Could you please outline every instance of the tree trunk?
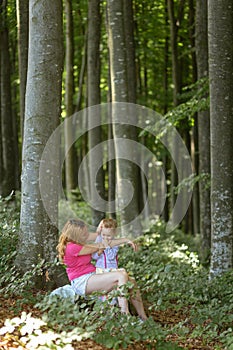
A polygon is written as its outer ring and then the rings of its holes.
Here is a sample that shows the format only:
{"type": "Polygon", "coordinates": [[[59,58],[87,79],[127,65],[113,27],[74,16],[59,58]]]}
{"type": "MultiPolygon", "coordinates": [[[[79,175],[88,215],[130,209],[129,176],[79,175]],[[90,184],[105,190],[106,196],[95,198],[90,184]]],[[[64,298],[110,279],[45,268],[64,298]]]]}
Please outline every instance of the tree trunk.
{"type": "MultiPolygon", "coordinates": [[[[128,102],[135,103],[137,99],[136,95],[137,89],[136,70],[135,57],[135,51],[134,28],[134,21],[133,4],[132,0],[124,1],[123,2],[124,23],[125,41],[126,54],[127,72],[127,82],[128,102]]],[[[143,209],[144,205],[144,202],[141,195],[139,195],[139,191],[142,187],[143,176],[139,167],[135,165],[135,170],[138,172],[137,177],[138,187],[137,192],[138,190],[138,197],[139,201],[138,206],[139,210],[143,209]]],[[[134,138],[136,141],[136,132],[134,138]]]]}
{"type": "MultiPolygon", "coordinates": [[[[101,125],[101,115],[98,107],[88,109],[88,126],[89,130],[88,135],[88,142],[90,155],[89,159],[90,185],[90,193],[91,197],[90,199],[92,211],[92,222],[94,226],[97,226],[105,214],[99,207],[99,196],[104,198],[104,172],[102,166],[98,171],[98,164],[103,164],[103,151],[99,146],[98,151],[91,151],[94,147],[101,143],[101,126],[96,127],[92,127],[98,119],[98,125],[101,125]]],[[[100,0],[89,0],[88,5],[88,31],[87,54],[87,78],[88,100],[88,107],[98,105],[100,104],[100,55],[99,51],[100,39],[100,29],[101,25],[100,10],[100,0]]]]}
{"type": "MultiPolygon", "coordinates": [[[[19,138],[18,115],[18,103],[17,105],[18,97],[18,90],[17,86],[13,82],[11,90],[12,100],[12,118],[13,136],[14,144],[13,142],[15,162],[14,167],[15,189],[20,190],[21,183],[20,182],[20,171],[19,146],[20,148],[19,142],[19,138]]],[[[13,36],[10,41],[11,41],[11,75],[16,76],[18,71],[17,52],[17,40],[16,36],[13,36]]]]}
{"type": "Polygon", "coordinates": [[[20,90],[20,122],[21,136],[23,140],[24,117],[25,111],[25,104],[26,82],[27,76],[28,54],[28,32],[29,10],[29,0],[16,0],[17,11],[17,15],[18,35],[18,46],[19,68],[20,90]]]}
{"type": "MultiPolygon", "coordinates": [[[[186,0],[182,0],[178,2],[171,0],[167,0],[170,25],[171,56],[172,60],[172,71],[173,93],[173,103],[174,107],[180,104],[179,95],[182,91],[183,70],[184,72],[185,70],[182,66],[185,61],[181,51],[179,48],[179,43],[182,42],[182,38],[179,37],[179,32],[183,33],[181,30],[181,26],[184,16],[185,4],[186,0]]],[[[170,190],[171,194],[170,199],[170,205],[171,209],[174,208],[177,198],[174,192],[174,188],[178,185],[178,173],[173,160],[171,160],[171,183],[170,190]]],[[[192,220],[192,207],[189,207],[187,212],[182,223],[183,227],[186,232],[190,230],[189,225],[192,220]]],[[[190,139],[189,130],[180,126],[178,129],[182,137],[186,142],[186,146],[190,151],[190,139]]],[[[182,150],[177,148],[175,152],[180,161],[182,157],[180,153],[182,150]]],[[[173,218],[176,223],[177,220],[175,214],[179,216],[178,211],[175,211],[173,218]]],[[[176,148],[176,144],[176,140],[174,140],[173,148],[176,148]]],[[[185,202],[185,198],[183,198],[183,205],[186,206],[185,202]]]]}
{"type": "MultiPolygon", "coordinates": [[[[0,109],[0,195],[2,195],[3,188],[4,174],[3,153],[2,134],[2,122],[1,111],[1,107],[0,109]]],[[[0,23],[0,45],[2,41],[2,20],[0,23]]],[[[1,78],[2,73],[0,69],[0,97],[1,95],[1,90],[2,84],[1,85],[2,76],[1,78]]],[[[0,16],[2,16],[2,7],[0,7],[0,16]]],[[[2,52],[2,47],[0,47],[1,51],[0,52],[2,52]]],[[[0,100],[0,107],[1,105],[1,98],[0,100]]]]}
{"type": "Polygon", "coordinates": [[[136,103],[136,76],[135,53],[134,31],[133,10],[132,0],[127,0],[129,1],[123,1],[124,22],[125,40],[126,55],[127,73],[128,96],[128,102],[136,103]]]}
{"type": "MultiPolygon", "coordinates": [[[[197,69],[198,79],[208,77],[208,44],[207,21],[207,0],[201,1],[197,1],[196,8],[196,26],[195,41],[197,64],[197,69]]],[[[199,186],[200,219],[200,232],[202,240],[201,251],[201,259],[204,264],[210,258],[211,236],[211,220],[210,197],[210,190],[203,181],[199,181],[199,186]]],[[[198,134],[199,174],[210,174],[210,119],[209,110],[198,113],[198,134]]]]}
{"type": "MultiPolygon", "coordinates": [[[[168,71],[169,69],[169,38],[167,34],[165,38],[164,53],[164,69],[163,78],[164,96],[164,100],[163,111],[164,115],[167,113],[168,109],[168,104],[169,100],[168,97],[169,83],[168,79],[169,75],[168,71]]],[[[169,167],[168,163],[169,163],[168,157],[165,153],[163,156],[163,170],[166,175],[167,179],[169,176],[169,167]]],[[[168,200],[166,200],[163,212],[162,211],[162,216],[164,221],[167,222],[169,218],[169,207],[168,200]]],[[[168,21],[168,11],[167,0],[165,0],[164,9],[165,7],[165,25],[168,29],[169,24],[168,21]]],[[[169,192],[169,186],[168,186],[165,181],[164,185],[164,189],[163,190],[167,193],[168,190],[169,192]]]]}
{"type": "Polygon", "coordinates": [[[231,0],[225,0],[220,2],[217,0],[212,0],[208,2],[208,22],[209,44],[209,65],[210,87],[210,109],[211,149],[211,176],[212,180],[211,193],[212,242],[211,253],[211,261],[210,276],[216,276],[233,268],[233,167],[232,158],[233,140],[232,136],[233,124],[233,91],[232,87],[233,81],[233,48],[231,44],[233,33],[233,5],[231,0]]]}
{"type": "MultiPolygon", "coordinates": [[[[195,184],[193,189],[192,204],[192,215],[190,215],[192,219],[191,222],[193,229],[192,231],[191,227],[189,231],[194,233],[194,235],[200,233],[200,208],[199,203],[200,205],[199,193],[199,189],[198,184],[195,184]]],[[[191,138],[191,154],[193,169],[195,173],[196,174],[200,173],[199,172],[198,164],[199,166],[198,150],[198,131],[197,118],[197,114],[195,117],[195,124],[192,129],[191,138]]]]}
{"type": "MultiPolygon", "coordinates": [[[[114,142],[110,144],[110,147],[108,147],[108,160],[109,158],[108,165],[108,210],[110,214],[110,217],[116,219],[115,195],[116,183],[116,170],[115,155],[115,151],[114,142]]],[[[110,103],[108,109],[109,107],[108,113],[110,122],[108,126],[108,140],[109,140],[113,139],[112,120],[112,112],[111,105],[110,103]]]]}
{"type": "MultiPolygon", "coordinates": [[[[182,17],[183,12],[184,0],[179,3],[179,10],[177,16],[175,14],[175,5],[174,0],[167,0],[169,20],[170,22],[170,41],[171,45],[172,65],[172,71],[173,93],[173,104],[175,108],[179,104],[178,99],[178,95],[181,91],[181,75],[179,58],[178,47],[178,33],[179,27],[181,23],[182,17]]],[[[176,196],[174,192],[174,188],[178,185],[178,177],[174,162],[171,160],[171,183],[170,190],[171,194],[170,199],[170,209],[174,208],[176,200],[176,196]]],[[[176,144],[174,140],[174,147],[176,147],[176,144]]],[[[177,218],[174,217],[175,223],[177,218]]],[[[178,148],[175,152],[179,152],[178,148]]]]}
{"type": "Polygon", "coordinates": [[[73,27],[73,23],[72,4],[71,0],[66,0],[65,4],[66,20],[66,54],[65,58],[66,64],[66,78],[65,83],[66,89],[65,98],[66,114],[66,118],[64,123],[65,133],[65,150],[66,154],[65,165],[65,169],[66,189],[68,198],[72,198],[71,191],[76,188],[75,173],[75,148],[73,144],[68,150],[67,145],[70,145],[73,138],[73,128],[72,121],[68,118],[73,115],[74,109],[73,99],[74,91],[74,76],[73,72],[74,58],[74,46],[73,27]]]}
{"type": "MultiPolygon", "coordinates": [[[[22,188],[21,209],[19,243],[16,264],[22,272],[30,271],[42,258],[52,263],[56,259],[57,231],[57,214],[59,170],[59,145],[58,140],[52,144],[49,150],[49,162],[41,162],[43,152],[52,133],[58,125],[60,114],[62,69],[63,65],[62,30],[62,1],[56,0],[51,2],[45,1],[29,0],[29,42],[28,71],[25,106],[25,120],[22,165],[22,188]],[[45,178],[40,178],[40,165],[44,170],[45,178]],[[41,193],[45,193],[42,201],[41,193]]],[[[61,283],[61,276],[54,270],[54,274],[49,277],[57,279],[57,284],[61,283]]],[[[37,286],[41,288],[42,277],[38,277],[37,286]]]]}
{"type": "Polygon", "coordinates": [[[181,91],[181,76],[179,60],[178,47],[178,33],[179,27],[181,23],[183,11],[184,1],[186,0],[181,0],[179,4],[179,13],[176,18],[175,13],[174,4],[174,0],[168,0],[168,11],[170,22],[170,39],[171,43],[172,63],[172,78],[174,86],[173,93],[173,102],[174,106],[178,106],[178,95],[181,91]]]}
{"type": "MultiPolygon", "coordinates": [[[[195,41],[195,15],[194,0],[189,0],[189,39],[191,47],[191,53],[192,75],[192,79],[193,83],[197,81],[197,64],[196,60],[195,41]]],[[[193,189],[192,204],[192,212],[189,216],[191,220],[191,226],[189,230],[195,234],[200,233],[200,221],[199,198],[199,189],[197,184],[195,184],[193,189]]],[[[191,137],[190,144],[191,142],[191,153],[193,168],[195,173],[198,174],[198,131],[197,118],[197,114],[193,117],[195,118],[195,122],[192,128],[191,137]]]]}
{"type": "MultiPolygon", "coordinates": [[[[116,185],[116,170],[115,149],[114,143],[113,141],[108,148],[108,208],[109,216],[112,218],[116,219],[116,207],[115,203],[116,185]]],[[[109,140],[113,139],[113,135],[112,114],[112,106],[111,101],[112,97],[111,90],[111,84],[110,69],[108,69],[108,92],[107,96],[108,106],[108,117],[109,121],[108,130],[108,140],[109,140]]]]}
{"type": "Polygon", "coordinates": [[[80,72],[79,72],[78,91],[78,95],[75,108],[75,113],[81,111],[83,92],[83,86],[85,81],[85,77],[87,61],[87,32],[85,35],[84,42],[84,46],[82,58],[80,72]]]}
{"type": "MultiPolygon", "coordinates": [[[[1,116],[1,108],[0,111],[0,195],[2,195],[3,186],[4,176],[4,170],[3,161],[2,140],[2,132],[1,123],[2,125],[1,116]]],[[[1,95],[1,82],[0,84],[0,97],[1,95]]],[[[1,80],[1,73],[0,75],[0,82],[1,80]]]]}
{"type": "Polygon", "coordinates": [[[138,175],[137,166],[134,162],[134,149],[129,147],[127,150],[127,156],[124,160],[125,149],[125,145],[122,139],[129,140],[136,140],[136,128],[132,126],[137,124],[135,120],[133,125],[118,123],[119,115],[124,116],[127,120],[127,104],[115,104],[115,102],[129,102],[127,72],[127,62],[124,27],[124,17],[123,2],[108,0],[107,5],[108,42],[109,46],[112,101],[113,134],[114,136],[116,160],[116,176],[117,192],[116,196],[117,202],[117,212],[119,216],[123,230],[132,230],[136,234],[142,231],[138,221],[133,221],[139,215],[138,200],[138,175]],[[131,201],[129,197],[130,191],[132,195],[131,201]]]}
{"type": "Polygon", "coordinates": [[[15,154],[14,141],[14,132],[12,111],[11,90],[11,74],[9,44],[9,38],[7,24],[7,1],[3,0],[1,6],[1,73],[1,79],[0,77],[1,85],[1,123],[2,145],[3,173],[4,177],[3,180],[2,191],[1,195],[5,197],[5,196],[9,195],[12,191],[16,189],[16,185],[17,183],[15,175],[15,167],[17,164],[16,159],[18,159],[15,154]]]}

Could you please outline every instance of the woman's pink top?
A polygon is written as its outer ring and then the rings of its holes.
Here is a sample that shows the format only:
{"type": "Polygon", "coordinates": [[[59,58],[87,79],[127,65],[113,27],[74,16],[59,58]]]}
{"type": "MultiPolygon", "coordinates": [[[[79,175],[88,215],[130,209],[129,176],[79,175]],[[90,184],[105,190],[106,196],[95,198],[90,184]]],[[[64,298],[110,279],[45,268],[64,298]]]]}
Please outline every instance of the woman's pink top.
{"type": "Polygon", "coordinates": [[[66,266],[66,270],[68,277],[70,281],[72,280],[88,273],[95,272],[96,270],[95,266],[91,263],[91,254],[83,255],[78,255],[81,250],[84,246],[69,242],[66,247],[65,252],[64,258],[64,262],[66,266]]]}

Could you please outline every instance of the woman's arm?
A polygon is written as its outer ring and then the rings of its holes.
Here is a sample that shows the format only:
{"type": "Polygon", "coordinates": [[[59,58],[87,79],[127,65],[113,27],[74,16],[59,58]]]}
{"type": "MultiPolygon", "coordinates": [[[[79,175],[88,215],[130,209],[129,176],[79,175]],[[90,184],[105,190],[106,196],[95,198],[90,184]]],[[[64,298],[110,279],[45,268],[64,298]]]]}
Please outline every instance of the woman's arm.
{"type": "Polygon", "coordinates": [[[82,248],[78,254],[79,255],[87,255],[92,254],[96,252],[98,252],[98,254],[100,254],[104,251],[106,247],[104,243],[94,243],[90,244],[85,244],[82,248]]]}
{"type": "Polygon", "coordinates": [[[89,235],[87,239],[87,242],[94,241],[95,241],[98,235],[98,233],[96,232],[92,233],[89,233],[89,235]]]}

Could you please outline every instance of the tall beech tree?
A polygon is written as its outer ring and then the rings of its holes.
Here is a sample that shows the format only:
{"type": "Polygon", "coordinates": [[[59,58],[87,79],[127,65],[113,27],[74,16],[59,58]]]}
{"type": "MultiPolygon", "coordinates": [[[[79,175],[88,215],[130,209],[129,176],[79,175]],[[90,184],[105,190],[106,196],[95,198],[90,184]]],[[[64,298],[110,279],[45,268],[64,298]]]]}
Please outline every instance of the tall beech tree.
{"type": "MultiPolygon", "coordinates": [[[[172,70],[173,94],[173,104],[175,108],[180,102],[179,99],[179,95],[182,90],[182,82],[181,63],[179,45],[179,31],[181,28],[181,24],[184,18],[184,14],[185,0],[181,0],[178,4],[173,0],[167,0],[168,13],[169,17],[170,29],[170,42],[171,48],[172,70]]],[[[171,183],[170,190],[171,194],[170,199],[170,204],[171,210],[174,206],[176,201],[176,196],[174,191],[174,187],[178,185],[178,177],[177,170],[173,161],[171,161],[171,183]]],[[[179,150],[176,146],[175,140],[174,143],[174,149],[178,156],[179,154],[179,150]]]]}
{"type": "MultiPolygon", "coordinates": [[[[192,65],[191,64],[192,76],[192,81],[194,84],[197,80],[197,65],[196,61],[195,40],[195,11],[194,0],[189,0],[188,5],[189,3],[188,17],[189,15],[189,35],[191,47],[191,51],[190,53],[192,65]]],[[[189,222],[187,222],[188,226],[194,227],[193,228],[192,232],[195,234],[200,232],[200,218],[199,197],[198,184],[195,184],[193,189],[192,204],[192,214],[189,210],[189,222]]],[[[198,173],[198,132],[197,113],[194,117],[195,119],[194,126],[192,127],[192,131],[190,134],[190,144],[191,142],[190,150],[193,166],[195,173],[198,173]]],[[[188,228],[189,231],[189,227],[188,228]]]]}
{"type": "MultiPolygon", "coordinates": [[[[100,7],[100,0],[88,0],[88,29],[87,52],[87,95],[88,107],[99,105],[101,101],[100,100],[100,30],[101,26],[100,7]]],[[[94,126],[98,119],[98,124],[101,125],[101,115],[98,108],[88,108],[88,126],[89,130],[88,135],[88,144],[90,153],[89,162],[90,191],[90,195],[92,211],[92,222],[96,227],[105,214],[98,206],[99,201],[97,196],[104,197],[104,172],[102,166],[97,172],[98,164],[102,164],[103,160],[103,154],[99,147],[99,152],[91,152],[91,150],[101,142],[101,126],[93,127],[93,120],[94,122],[94,126]]]]}
{"type": "Polygon", "coordinates": [[[69,149],[68,146],[72,143],[73,137],[73,132],[74,132],[72,123],[69,117],[73,115],[74,109],[74,105],[73,101],[74,93],[74,45],[73,20],[72,3],[71,0],[66,0],[65,3],[66,27],[66,36],[65,34],[66,41],[65,64],[65,98],[66,118],[64,122],[65,149],[66,153],[65,166],[65,174],[67,197],[72,199],[71,191],[76,188],[75,165],[75,148],[73,144],[69,149]]]}
{"type": "MultiPolygon", "coordinates": [[[[36,0],[29,0],[29,41],[28,72],[26,90],[24,135],[22,161],[23,166],[22,171],[22,187],[21,208],[20,229],[18,251],[16,262],[17,267],[23,272],[31,270],[33,265],[38,263],[42,259],[52,262],[56,256],[57,234],[56,222],[57,218],[58,191],[57,187],[57,183],[59,176],[59,160],[58,155],[59,145],[58,143],[51,145],[51,164],[44,164],[48,167],[49,175],[49,179],[47,185],[47,206],[49,206],[53,214],[52,223],[46,212],[42,200],[39,186],[40,182],[39,173],[40,163],[43,151],[50,136],[58,125],[60,113],[62,70],[63,66],[62,27],[62,4],[61,0],[55,0],[51,2],[44,0],[39,2],[36,0]]],[[[38,280],[38,287],[42,281],[38,280]]]]}
{"type": "MultiPolygon", "coordinates": [[[[2,135],[2,128],[1,111],[1,107],[0,110],[0,145],[0,194],[2,194],[2,189],[4,178],[4,174],[3,157],[3,152],[2,135]]],[[[1,38],[2,32],[2,19],[0,22],[0,44],[2,41],[2,36],[1,38]]],[[[0,97],[1,95],[1,69],[0,71],[0,97]]],[[[2,5],[0,8],[0,16],[2,16],[2,5]]],[[[2,47],[0,47],[1,51],[2,49],[2,47]]],[[[1,103],[1,98],[0,101],[1,103]]]]}
{"type": "Polygon", "coordinates": [[[137,88],[136,76],[135,71],[136,73],[135,51],[134,28],[134,23],[133,4],[132,0],[127,0],[129,1],[123,1],[124,21],[123,26],[124,24],[125,42],[127,73],[128,98],[128,102],[136,103],[136,86],[137,88]]]}
{"type": "Polygon", "coordinates": [[[178,106],[178,96],[181,92],[182,85],[181,72],[181,68],[179,52],[178,48],[179,38],[178,33],[183,19],[184,11],[185,0],[180,0],[177,11],[177,16],[176,13],[176,8],[174,0],[167,0],[168,7],[168,11],[170,23],[170,40],[171,44],[172,62],[172,78],[174,87],[173,90],[173,100],[174,106],[178,106]]]}
{"type": "Polygon", "coordinates": [[[28,54],[28,32],[29,10],[29,0],[16,0],[17,17],[18,37],[18,46],[19,76],[20,82],[19,86],[20,98],[20,121],[21,137],[23,138],[24,117],[25,111],[25,104],[26,82],[27,76],[28,54]]]}
{"type": "Polygon", "coordinates": [[[233,35],[233,5],[231,0],[224,0],[220,2],[217,0],[208,1],[208,22],[209,44],[209,68],[210,90],[210,119],[211,141],[211,217],[212,226],[211,231],[212,238],[210,275],[215,276],[233,268],[233,164],[232,160],[233,140],[232,136],[233,124],[233,91],[232,87],[233,83],[233,47],[231,43],[233,35]]]}
{"type": "MultiPolygon", "coordinates": [[[[208,36],[207,29],[208,25],[207,18],[208,20],[207,7],[207,0],[201,2],[197,0],[196,9],[196,20],[195,43],[197,63],[197,73],[198,79],[208,78],[208,36]]],[[[202,239],[202,250],[201,248],[202,261],[204,261],[210,257],[211,233],[211,221],[210,190],[203,181],[199,181],[200,211],[200,232],[202,239]]],[[[199,174],[210,174],[210,117],[209,110],[198,112],[198,146],[199,174]]]]}
{"type": "MultiPolygon", "coordinates": [[[[4,176],[3,174],[4,170],[3,165],[2,150],[2,138],[0,138],[0,194],[2,193],[2,189],[4,176]]],[[[0,136],[1,134],[1,111],[0,113],[0,136]]]]}
{"type": "Polygon", "coordinates": [[[10,44],[9,39],[9,35],[7,9],[8,4],[6,0],[0,2],[1,28],[1,45],[0,49],[1,61],[1,72],[0,76],[1,88],[0,87],[1,95],[1,148],[2,158],[1,191],[0,195],[6,196],[16,189],[17,183],[16,175],[19,171],[16,171],[18,156],[15,152],[14,142],[15,143],[14,131],[17,128],[13,125],[17,122],[13,119],[12,106],[11,74],[10,44]]]}
{"type": "MultiPolygon", "coordinates": [[[[123,227],[133,221],[139,214],[138,199],[139,194],[138,177],[139,173],[136,164],[133,163],[134,155],[133,149],[128,149],[128,159],[123,159],[122,155],[124,154],[124,144],[120,141],[122,138],[128,140],[137,140],[136,129],[131,125],[117,123],[119,114],[128,116],[127,115],[126,105],[122,104],[117,106],[114,102],[129,102],[128,87],[127,62],[126,45],[126,37],[124,29],[124,9],[122,0],[118,1],[107,0],[107,23],[108,39],[110,62],[111,92],[113,105],[112,106],[113,134],[115,142],[116,170],[116,179],[117,193],[116,197],[117,201],[117,211],[123,227]],[[130,184],[133,194],[132,200],[128,204],[128,192],[126,186],[130,184]]],[[[132,227],[135,233],[140,232],[141,229],[136,222],[135,227],[132,227]]]]}

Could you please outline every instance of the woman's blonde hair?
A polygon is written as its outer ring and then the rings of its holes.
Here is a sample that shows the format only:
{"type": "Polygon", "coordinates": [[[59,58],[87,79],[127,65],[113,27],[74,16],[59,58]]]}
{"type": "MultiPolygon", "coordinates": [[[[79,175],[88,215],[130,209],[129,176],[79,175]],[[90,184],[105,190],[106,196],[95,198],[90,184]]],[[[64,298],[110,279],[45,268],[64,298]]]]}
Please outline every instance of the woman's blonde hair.
{"type": "Polygon", "coordinates": [[[62,230],[57,247],[59,258],[62,262],[63,261],[65,253],[66,246],[68,242],[73,242],[81,245],[85,243],[85,239],[83,237],[84,230],[88,229],[87,228],[86,223],[81,220],[75,219],[71,219],[67,221],[62,230]]]}

